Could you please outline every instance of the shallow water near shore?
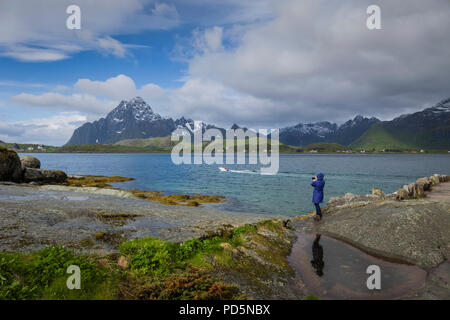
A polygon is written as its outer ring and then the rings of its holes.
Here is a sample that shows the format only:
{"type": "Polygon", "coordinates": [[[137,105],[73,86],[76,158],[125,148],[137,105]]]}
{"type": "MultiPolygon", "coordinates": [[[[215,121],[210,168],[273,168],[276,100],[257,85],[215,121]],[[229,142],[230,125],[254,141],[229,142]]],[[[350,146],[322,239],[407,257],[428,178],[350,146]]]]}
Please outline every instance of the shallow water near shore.
{"type": "Polygon", "coordinates": [[[302,280],[308,293],[324,299],[399,299],[414,294],[425,286],[427,272],[420,268],[415,266],[391,262],[369,255],[358,249],[342,242],[322,235],[319,240],[315,234],[297,232],[298,238],[293,247],[288,261],[302,280]],[[372,265],[380,266],[381,278],[381,289],[368,290],[366,283],[368,278],[371,274],[366,273],[367,267],[372,265]]]}
{"type": "Polygon", "coordinates": [[[115,186],[126,189],[135,188],[149,190],[159,190],[169,194],[180,193],[186,194],[199,193],[226,196],[227,202],[213,207],[228,210],[296,216],[313,212],[313,207],[311,201],[312,189],[310,185],[312,176],[320,172],[324,173],[326,182],[325,195],[325,204],[332,196],[341,196],[348,192],[359,194],[368,194],[373,187],[381,188],[386,192],[394,192],[403,185],[414,181],[418,178],[436,173],[450,174],[450,155],[407,154],[344,154],[319,154],[315,155],[303,154],[280,154],[280,169],[277,175],[259,175],[259,165],[226,165],[232,172],[222,172],[217,168],[224,165],[174,165],[169,154],[30,154],[40,159],[42,168],[63,170],[69,174],[117,175],[135,178],[137,180],[116,184],[115,186]]]}

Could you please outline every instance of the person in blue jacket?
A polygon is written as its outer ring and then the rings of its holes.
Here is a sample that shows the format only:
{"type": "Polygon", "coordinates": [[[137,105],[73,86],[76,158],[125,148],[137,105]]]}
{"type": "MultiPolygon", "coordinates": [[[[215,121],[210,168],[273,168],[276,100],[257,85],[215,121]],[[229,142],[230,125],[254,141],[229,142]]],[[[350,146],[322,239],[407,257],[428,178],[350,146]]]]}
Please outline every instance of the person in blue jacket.
{"type": "Polygon", "coordinates": [[[322,216],[320,205],[323,202],[324,194],[323,190],[325,185],[325,181],[323,180],[324,176],[322,173],[318,173],[316,177],[314,177],[311,186],[315,187],[314,188],[312,200],[313,204],[314,203],[316,210],[316,214],[315,219],[319,220],[323,217],[322,216]]]}

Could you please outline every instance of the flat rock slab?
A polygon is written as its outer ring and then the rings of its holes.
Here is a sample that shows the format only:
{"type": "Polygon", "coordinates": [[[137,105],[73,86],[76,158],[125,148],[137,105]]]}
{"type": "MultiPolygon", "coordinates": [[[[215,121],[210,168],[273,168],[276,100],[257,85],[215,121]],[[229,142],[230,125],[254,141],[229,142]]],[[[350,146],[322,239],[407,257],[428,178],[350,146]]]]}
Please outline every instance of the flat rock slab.
{"type": "Polygon", "coordinates": [[[450,202],[450,183],[440,183],[439,185],[433,186],[432,192],[428,193],[427,194],[427,200],[434,201],[446,202],[450,202]]]}
{"type": "Polygon", "coordinates": [[[393,201],[392,200],[384,201],[357,208],[346,208],[325,216],[316,226],[317,232],[345,241],[372,254],[378,255],[395,260],[406,262],[428,269],[435,267],[450,258],[450,202],[429,200],[393,201]]]}
{"type": "Polygon", "coordinates": [[[206,207],[192,207],[170,206],[145,200],[131,199],[100,194],[52,190],[25,185],[0,185],[0,251],[28,251],[38,249],[51,244],[64,245],[88,252],[107,253],[113,252],[121,241],[139,237],[154,236],[168,241],[181,242],[195,237],[199,237],[225,226],[238,226],[269,219],[285,219],[289,217],[281,216],[225,211],[214,209],[212,204],[206,207]]]}

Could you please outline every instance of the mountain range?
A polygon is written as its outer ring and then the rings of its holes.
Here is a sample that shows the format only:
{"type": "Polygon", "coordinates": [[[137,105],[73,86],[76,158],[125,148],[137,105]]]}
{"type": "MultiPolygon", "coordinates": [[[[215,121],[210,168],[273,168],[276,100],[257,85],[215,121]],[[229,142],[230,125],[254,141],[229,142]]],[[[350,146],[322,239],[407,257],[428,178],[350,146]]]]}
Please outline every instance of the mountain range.
{"type": "MultiPolygon", "coordinates": [[[[415,113],[400,116],[390,121],[381,121],[375,117],[368,118],[359,115],[341,125],[325,121],[313,123],[302,123],[280,129],[280,142],[289,145],[301,147],[314,143],[322,142],[337,143],[357,149],[368,149],[372,150],[428,148],[433,149],[450,149],[450,99],[446,99],[431,107],[415,113]]],[[[110,144],[129,139],[143,139],[169,136],[176,128],[192,128],[194,124],[193,120],[182,117],[178,119],[163,117],[153,111],[151,107],[140,96],[128,101],[123,101],[105,117],[93,122],[86,123],[75,130],[67,145],[100,144],[110,144]]],[[[203,124],[202,131],[211,128],[216,128],[224,133],[225,129],[209,124],[203,124]]],[[[233,124],[232,129],[240,128],[237,124],[233,124]]]]}
{"type": "Polygon", "coordinates": [[[441,101],[433,106],[415,113],[402,115],[390,121],[379,122],[372,126],[350,145],[352,148],[373,148],[377,150],[384,149],[412,149],[416,148],[425,149],[443,149],[450,150],[450,98],[441,101]]]}

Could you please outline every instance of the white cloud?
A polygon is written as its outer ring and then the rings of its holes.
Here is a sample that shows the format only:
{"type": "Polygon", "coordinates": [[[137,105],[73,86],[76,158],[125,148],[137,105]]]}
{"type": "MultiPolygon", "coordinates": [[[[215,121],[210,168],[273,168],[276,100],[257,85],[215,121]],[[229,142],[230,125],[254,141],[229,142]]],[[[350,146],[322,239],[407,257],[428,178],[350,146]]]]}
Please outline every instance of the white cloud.
{"type": "Polygon", "coordinates": [[[0,123],[0,136],[5,136],[3,137],[9,136],[13,136],[18,137],[22,136],[25,131],[23,127],[13,123],[0,123]]]}
{"type": "Polygon", "coordinates": [[[272,0],[229,0],[225,1],[217,0],[173,0],[169,1],[159,0],[79,0],[75,2],[81,9],[81,30],[67,30],[66,25],[66,20],[69,16],[66,11],[67,6],[74,3],[57,0],[33,0],[32,4],[26,1],[2,0],[0,4],[0,51],[6,56],[23,61],[55,61],[67,58],[81,51],[88,50],[106,51],[119,57],[125,57],[131,48],[142,47],[129,44],[119,43],[117,36],[129,34],[136,34],[151,30],[169,30],[184,24],[189,26],[194,25],[205,27],[212,27],[216,25],[246,24],[259,22],[272,16],[272,0]],[[36,46],[42,51],[37,51],[36,46]]]}
{"type": "Polygon", "coordinates": [[[22,46],[12,46],[14,47],[9,47],[4,51],[0,53],[1,57],[2,56],[13,58],[20,61],[27,62],[46,62],[63,60],[68,58],[68,55],[62,51],[53,50],[45,49],[33,48],[22,46]]]}
{"type": "Polygon", "coordinates": [[[33,83],[17,81],[6,80],[2,80],[1,82],[0,80],[0,86],[11,87],[31,88],[44,88],[48,87],[48,85],[40,83],[33,83]]]}
{"type": "Polygon", "coordinates": [[[59,93],[49,92],[41,95],[37,95],[26,93],[22,93],[11,98],[11,102],[20,105],[35,107],[40,107],[57,110],[80,111],[93,115],[102,115],[112,109],[116,102],[99,100],[94,96],[86,94],[80,94],[64,95],[59,93]]]}
{"type": "Polygon", "coordinates": [[[170,99],[169,95],[170,91],[167,91],[155,84],[149,83],[144,85],[138,89],[133,79],[125,75],[121,74],[103,81],[84,79],[79,79],[72,88],[65,86],[56,86],[52,92],[47,92],[40,94],[21,93],[10,98],[11,102],[19,106],[24,106],[57,110],[61,110],[82,112],[92,118],[106,115],[110,111],[122,100],[127,100],[140,95],[153,105],[157,106],[157,110],[161,109],[162,113],[170,114],[170,99]],[[69,93],[74,90],[76,93],[69,93]],[[61,92],[67,92],[65,95],[61,92]]]}
{"type": "MultiPolygon", "coordinates": [[[[185,116],[221,125],[237,122],[249,126],[281,126],[302,121],[315,121],[322,120],[341,121],[358,114],[387,118],[419,109],[421,105],[434,102],[449,95],[450,54],[448,4],[443,1],[433,0],[427,2],[411,0],[406,7],[398,0],[386,2],[382,5],[382,30],[369,31],[366,27],[366,9],[371,1],[351,0],[346,2],[273,0],[272,19],[260,21],[244,27],[212,26],[195,30],[187,51],[188,70],[180,88],[164,89],[152,82],[138,87],[132,78],[123,74],[104,80],[79,79],[74,87],[75,94],[46,93],[41,95],[21,94],[13,98],[14,102],[26,105],[79,111],[88,114],[105,114],[117,105],[117,101],[140,95],[159,113],[174,117],[185,116]],[[231,40],[234,46],[224,45],[231,40]]],[[[154,6],[153,14],[169,12],[168,8],[154,6]]],[[[194,5],[204,4],[204,0],[195,0],[194,5]]],[[[116,54],[126,54],[119,48],[116,54]]],[[[114,26],[105,24],[105,30],[114,26]]]]}
{"type": "Polygon", "coordinates": [[[124,45],[118,41],[108,36],[108,37],[101,38],[97,40],[100,48],[101,48],[107,51],[105,52],[110,52],[114,55],[118,57],[124,57],[126,54],[126,49],[124,45]]]}
{"type": "Polygon", "coordinates": [[[224,28],[215,26],[215,27],[206,30],[201,33],[198,29],[194,31],[194,41],[193,46],[197,49],[198,53],[206,53],[219,51],[223,49],[222,43],[223,29],[224,28]]]}
{"type": "Polygon", "coordinates": [[[92,81],[88,79],[80,79],[75,83],[74,87],[78,90],[83,93],[111,98],[118,100],[127,99],[131,98],[137,95],[137,90],[134,81],[129,77],[122,74],[117,76],[110,78],[105,81],[92,81]]]}
{"type": "MultiPolygon", "coordinates": [[[[448,96],[450,86],[447,79],[450,68],[450,44],[447,40],[450,21],[447,16],[448,3],[438,0],[425,2],[417,0],[409,1],[407,8],[399,1],[384,2],[382,6],[383,30],[370,31],[366,27],[366,9],[370,1],[348,1],[344,2],[283,0],[274,2],[274,19],[244,29],[237,45],[225,50],[203,50],[194,54],[189,61],[186,87],[193,78],[225,87],[236,96],[249,97],[260,106],[259,113],[254,116],[256,122],[285,122],[327,120],[343,120],[358,113],[388,118],[410,109],[412,105],[416,107],[448,96]]],[[[204,43],[209,30],[194,33],[194,43],[204,43]]],[[[235,110],[234,118],[246,120],[247,111],[243,108],[235,110]]],[[[210,105],[221,111],[221,96],[217,96],[217,100],[210,105]]]]}
{"type": "Polygon", "coordinates": [[[9,123],[0,123],[0,140],[8,142],[45,144],[48,145],[60,145],[64,144],[76,128],[87,120],[86,116],[76,113],[60,113],[56,115],[48,118],[37,118],[24,121],[9,123]]]}
{"type": "Polygon", "coordinates": [[[154,7],[151,11],[153,16],[155,17],[170,18],[176,20],[180,17],[179,16],[177,9],[174,5],[170,5],[163,3],[156,3],[154,7]]]}
{"type": "Polygon", "coordinates": [[[129,47],[141,47],[121,43],[112,36],[137,33],[147,30],[166,29],[179,25],[178,13],[173,5],[162,4],[155,0],[98,0],[94,1],[86,0],[79,0],[76,4],[81,8],[82,30],[68,30],[66,26],[66,20],[69,16],[66,12],[66,7],[70,4],[65,1],[53,0],[34,0],[32,5],[27,2],[11,0],[3,0],[0,4],[0,55],[27,62],[50,61],[56,61],[68,58],[75,53],[86,50],[96,50],[109,53],[119,57],[125,57],[129,47]]]}

